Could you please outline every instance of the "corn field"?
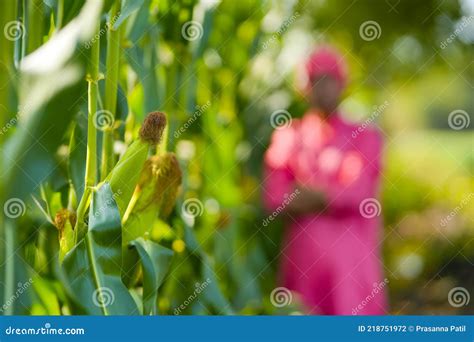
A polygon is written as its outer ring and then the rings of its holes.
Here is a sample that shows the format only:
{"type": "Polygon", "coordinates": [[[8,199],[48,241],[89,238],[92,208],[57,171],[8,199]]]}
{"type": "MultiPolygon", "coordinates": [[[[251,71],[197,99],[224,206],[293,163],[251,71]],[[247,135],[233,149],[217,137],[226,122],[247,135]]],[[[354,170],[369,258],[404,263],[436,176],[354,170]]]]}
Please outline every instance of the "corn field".
{"type": "MultiPolygon", "coordinates": [[[[180,89],[179,79],[189,77],[179,60],[159,67],[157,49],[149,43],[163,37],[173,37],[174,31],[162,32],[148,21],[150,1],[40,1],[1,2],[2,24],[8,29],[2,42],[2,126],[6,127],[1,137],[3,156],[1,194],[5,209],[1,218],[2,250],[2,296],[5,314],[112,314],[147,315],[171,311],[171,301],[184,300],[188,295],[178,286],[179,277],[167,278],[174,255],[192,246],[191,254],[173,259],[175,266],[186,262],[191,294],[195,283],[209,285],[203,300],[209,309],[219,313],[229,313],[233,310],[221,292],[209,256],[197,245],[191,228],[202,207],[201,202],[188,202],[182,211],[175,212],[176,204],[182,202],[182,168],[174,153],[169,127],[178,123],[176,115],[189,106],[198,107],[194,88],[180,89]],[[16,300],[18,286],[24,289],[27,293],[16,300]],[[158,306],[158,295],[170,299],[158,306]],[[185,295],[173,298],[164,293],[181,293],[185,295]],[[173,98],[165,106],[163,98],[172,94],[173,98]],[[132,46],[131,39],[143,41],[132,46]]],[[[203,47],[191,44],[195,28],[189,27],[190,38],[169,43],[168,49],[195,65],[203,47]]],[[[191,18],[195,4],[190,2],[171,15],[168,20],[185,23],[191,18]]],[[[164,10],[163,6],[174,6],[163,2],[152,6],[154,11],[164,10]]]]}

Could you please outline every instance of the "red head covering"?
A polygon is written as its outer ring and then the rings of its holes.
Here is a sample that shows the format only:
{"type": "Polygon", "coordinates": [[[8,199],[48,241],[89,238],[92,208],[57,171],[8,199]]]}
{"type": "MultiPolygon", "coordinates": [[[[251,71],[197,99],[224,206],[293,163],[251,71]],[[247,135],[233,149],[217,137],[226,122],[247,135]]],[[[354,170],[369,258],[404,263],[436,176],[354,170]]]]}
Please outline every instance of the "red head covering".
{"type": "Polygon", "coordinates": [[[327,74],[332,76],[337,79],[342,87],[345,87],[347,80],[347,66],[343,56],[333,48],[328,46],[323,46],[314,51],[310,56],[306,64],[306,71],[310,82],[312,83],[320,76],[327,74]]]}

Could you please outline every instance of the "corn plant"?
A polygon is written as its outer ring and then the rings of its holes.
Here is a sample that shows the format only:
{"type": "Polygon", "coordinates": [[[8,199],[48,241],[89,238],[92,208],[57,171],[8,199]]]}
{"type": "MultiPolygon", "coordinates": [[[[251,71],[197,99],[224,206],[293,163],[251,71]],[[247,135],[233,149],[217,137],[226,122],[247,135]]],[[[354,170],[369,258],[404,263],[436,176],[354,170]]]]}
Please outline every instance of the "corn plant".
{"type": "MultiPolygon", "coordinates": [[[[32,0],[28,1],[5,1],[0,4],[0,22],[6,33],[1,37],[0,110],[2,164],[0,186],[1,201],[4,206],[0,216],[0,258],[2,313],[7,314],[152,314],[171,312],[188,294],[180,294],[168,272],[171,266],[186,261],[191,287],[197,282],[205,282],[207,289],[199,301],[215,312],[228,313],[234,312],[222,292],[210,257],[199,244],[189,222],[182,224],[180,206],[183,200],[183,166],[171,150],[174,146],[168,124],[177,122],[174,116],[182,99],[170,104],[163,103],[155,72],[158,65],[156,51],[150,43],[156,33],[153,24],[146,25],[152,7],[173,5],[167,2],[107,0],[103,1],[32,0]],[[185,248],[189,251],[188,256],[178,256],[185,248]],[[18,296],[19,284],[26,284],[18,296]],[[165,293],[160,302],[159,288],[165,293]],[[132,43],[139,36],[145,41],[132,43]],[[171,239],[162,238],[171,234],[171,239]]],[[[170,94],[182,72],[174,66],[168,69],[168,89],[170,94]]],[[[183,7],[189,20],[195,4],[192,0],[183,7]]],[[[179,51],[190,51],[184,41],[173,45],[179,51]]],[[[192,58],[197,59],[201,53],[197,46],[192,58]]]]}

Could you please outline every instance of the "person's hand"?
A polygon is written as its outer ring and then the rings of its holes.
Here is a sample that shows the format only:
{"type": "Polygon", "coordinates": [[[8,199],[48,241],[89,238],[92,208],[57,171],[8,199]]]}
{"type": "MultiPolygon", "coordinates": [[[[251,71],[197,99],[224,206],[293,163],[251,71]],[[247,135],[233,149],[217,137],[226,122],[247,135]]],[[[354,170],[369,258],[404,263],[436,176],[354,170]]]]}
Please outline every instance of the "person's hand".
{"type": "Polygon", "coordinates": [[[325,194],[321,191],[313,189],[305,185],[297,184],[295,188],[296,197],[291,201],[287,207],[288,212],[297,215],[309,214],[314,213],[323,212],[326,208],[327,204],[327,200],[325,194]]]}

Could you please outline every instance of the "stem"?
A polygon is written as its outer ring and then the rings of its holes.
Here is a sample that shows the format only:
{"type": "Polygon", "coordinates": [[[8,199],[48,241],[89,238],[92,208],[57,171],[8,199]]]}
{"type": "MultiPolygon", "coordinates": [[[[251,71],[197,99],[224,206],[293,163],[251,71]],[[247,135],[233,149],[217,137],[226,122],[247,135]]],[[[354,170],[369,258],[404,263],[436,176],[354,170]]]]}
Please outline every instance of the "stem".
{"type": "MultiPolygon", "coordinates": [[[[4,215],[4,210],[0,210],[0,277],[4,285],[0,284],[0,297],[2,302],[5,303],[9,300],[14,292],[15,281],[14,272],[14,261],[12,251],[16,248],[15,243],[16,229],[10,222],[6,222],[4,215]]],[[[2,128],[11,113],[15,111],[11,105],[11,94],[13,93],[14,69],[14,52],[15,42],[8,39],[5,34],[0,34],[0,69],[0,84],[4,85],[0,90],[0,121],[2,128]]],[[[0,1],[0,27],[5,28],[8,23],[16,19],[16,14],[17,4],[12,1],[0,1]]],[[[4,175],[0,180],[0,203],[5,203],[8,183],[9,185],[10,177],[4,175]]],[[[5,169],[5,162],[0,157],[0,168],[5,169]]],[[[0,145],[4,140],[6,135],[0,135],[0,145]]],[[[7,314],[11,312],[9,308],[7,314]]]]}
{"type": "Polygon", "coordinates": [[[77,219],[76,224],[74,228],[74,246],[86,235],[87,229],[86,225],[85,225],[84,221],[86,210],[88,206],[91,193],[92,189],[89,187],[84,188],[84,193],[77,210],[77,219]]]}
{"type": "MultiPolygon", "coordinates": [[[[98,90],[100,47],[100,37],[92,42],[91,51],[91,60],[88,66],[88,120],[87,143],[86,168],[85,173],[85,186],[83,195],[77,209],[77,217],[76,224],[74,228],[74,244],[77,244],[87,231],[87,227],[84,223],[84,218],[87,208],[91,192],[91,188],[95,186],[97,179],[97,132],[94,120],[97,112],[98,90]]],[[[97,24],[95,37],[99,37],[100,21],[97,24]]]]}
{"type": "Polygon", "coordinates": [[[28,43],[27,54],[28,54],[37,49],[42,44],[43,34],[43,22],[44,12],[43,14],[44,5],[43,0],[35,0],[28,3],[27,9],[28,13],[28,43]]]}
{"type": "Polygon", "coordinates": [[[18,1],[17,11],[18,15],[17,20],[23,24],[24,31],[15,47],[15,55],[16,59],[15,61],[17,67],[19,63],[23,58],[26,54],[28,43],[28,31],[27,27],[28,21],[28,12],[26,0],[18,1]]]}
{"type": "Polygon", "coordinates": [[[64,0],[58,0],[57,13],[56,30],[59,30],[62,26],[64,10],[64,0]]]}
{"type": "MultiPolygon", "coordinates": [[[[14,295],[14,288],[15,276],[14,272],[16,241],[16,231],[14,223],[10,220],[6,220],[5,225],[5,243],[6,247],[5,254],[5,277],[6,281],[4,293],[4,303],[7,303],[14,295]]],[[[4,315],[12,315],[13,311],[14,305],[9,305],[6,309],[4,315]]]]}
{"type": "Polygon", "coordinates": [[[111,171],[113,167],[114,163],[113,146],[113,129],[105,129],[103,135],[102,149],[101,172],[101,180],[104,180],[111,171]]]}
{"type": "Polygon", "coordinates": [[[68,209],[69,211],[73,211],[75,210],[73,209],[77,207],[77,198],[73,184],[72,183],[69,185],[68,200],[68,209]]]}
{"type": "MultiPolygon", "coordinates": [[[[3,128],[10,113],[14,112],[10,106],[10,95],[13,83],[12,74],[13,76],[14,57],[14,48],[15,42],[6,38],[8,37],[3,32],[0,36],[0,43],[1,47],[0,52],[0,84],[5,85],[0,88],[0,112],[0,124],[3,128]]],[[[11,1],[2,2],[0,4],[0,27],[5,28],[8,23],[16,19],[16,3],[11,1]]],[[[6,136],[2,134],[0,137],[0,142],[4,140],[6,136]]]]}
{"type": "MultiPolygon", "coordinates": [[[[98,268],[96,264],[97,260],[97,256],[94,253],[94,249],[92,245],[92,243],[89,236],[86,236],[85,239],[86,244],[86,248],[90,264],[92,273],[92,277],[93,277],[96,289],[96,291],[102,292],[104,288],[102,284],[98,275],[98,268]]],[[[100,307],[102,311],[105,316],[108,316],[109,314],[107,307],[108,306],[101,303],[100,302],[100,307]]],[[[102,295],[101,292],[100,295],[102,295]]]]}
{"type": "Polygon", "coordinates": [[[91,50],[91,60],[89,64],[88,87],[88,122],[87,145],[86,170],[85,175],[85,187],[92,187],[96,185],[97,177],[97,132],[94,121],[97,110],[98,86],[99,76],[100,38],[98,33],[100,29],[100,21],[97,25],[95,37],[99,37],[92,43],[91,50]]]}
{"type": "MultiPolygon", "coordinates": [[[[115,19],[119,12],[120,8],[120,1],[116,0],[113,5],[111,10],[108,24],[107,41],[106,71],[105,76],[105,104],[104,109],[114,117],[115,117],[116,109],[118,82],[120,58],[119,52],[120,44],[120,28],[114,29],[113,27],[115,19]]],[[[105,129],[103,137],[101,174],[101,180],[105,179],[112,169],[115,163],[113,149],[113,137],[114,131],[113,126],[105,129]]]]}

